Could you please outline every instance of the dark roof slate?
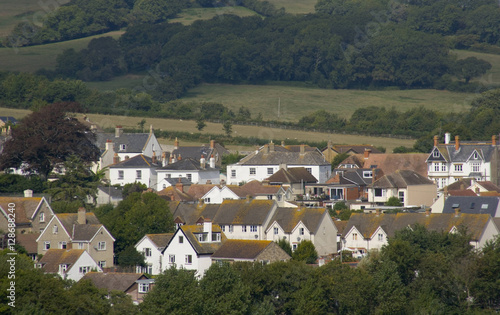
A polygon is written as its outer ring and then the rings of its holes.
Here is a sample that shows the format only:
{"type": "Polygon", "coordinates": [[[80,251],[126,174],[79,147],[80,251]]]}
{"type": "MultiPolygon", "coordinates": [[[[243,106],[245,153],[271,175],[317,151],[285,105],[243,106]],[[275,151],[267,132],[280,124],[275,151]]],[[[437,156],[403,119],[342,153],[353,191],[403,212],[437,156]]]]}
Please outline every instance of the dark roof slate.
{"type": "Polygon", "coordinates": [[[91,272],[87,272],[79,281],[86,280],[90,280],[97,288],[101,289],[105,289],[108,291],[116,290],[124,292],[134,285],[137,280],[148,279],[148,277],[143,274],[139,273],[113,273],[91,272]]]}
{"type": "Polygon", "coordinates": [[[462,213],[479,214],[488,214],[494,217],[500,217],[500,197],[486,196],[449,196],[445,201],[443,208],[443,213],[455,213],[455,209],[459,208],[462,213]]]}
{"type": "Polygon", "coordinates": [[[237,259],[256,259],[257,256],[269,246],[273,243],[272,241],[262,240],[243,240],[229,239],[218,249],[214,253],[211,258],[224,258],[228,259],[232,258],[237,259]]]}
{"type": "Polygon", "coordinates": [[[292,168],[282,168],[266,179],[270,182],[273,183],[316,183],[317,179],[303,167],[294,167],[292,168]]]}
{"type": "Polygon", "coordinates": [[[39,261],[42,265],[43,272],[51,273],[55,273],[59,272],[59,265],[65,264],[69,266],[68,270],[73,266],[85,250],[81,249],[49,249],[43,256],[39,261]]]}

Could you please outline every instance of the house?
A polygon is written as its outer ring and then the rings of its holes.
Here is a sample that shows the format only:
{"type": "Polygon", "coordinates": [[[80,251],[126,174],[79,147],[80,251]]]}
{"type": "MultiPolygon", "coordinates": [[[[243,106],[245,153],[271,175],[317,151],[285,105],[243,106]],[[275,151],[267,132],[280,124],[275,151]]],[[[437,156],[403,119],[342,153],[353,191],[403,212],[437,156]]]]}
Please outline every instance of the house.
{"type": "Polygon", "coordinates": [[[112,164],[116,164],[118,158],[118,161],[123,161],[134,157],[138,155],[143,155],[152,159],[153,154],[160,159],[166,160],[167,158],[165,154],[163,154],[161,147],[155,136],[152,126],[151,125],[149,133],[124,133],[122,126],[116,126],[114,135],[113,133],[96,132],[96,144],[101,152],[101,156],[97,165],[97,169],[103,169],[112,164]]]}
{"type": "Polygon", "coordinates": [[[301,195],[305,194],[305,185],[319,182],[305,167],[297,167],[289,168],[285,166],[266,179],[270,185],[279,185],[285,188],[290,188],[291,192],[294,196],[301,195]]]}
{"type": "Polygon", "coordinates": [[[215,164],[215,158],[210,156],[209,163],[206,163],[206,159],[202,156],[199,162],[191,158],[183,158],[179,156],[177,161],[173,160],[167,165],[157,169],[157,187],[163,187],[165,177],[166,178],[185,178],[190,182],[197,184],[220,184],[220,169],[215,164]]]}
{"type": "Polygon", "coordinates": [[[161,167],[161,163],[157,161],[155,155],[151,158],[142,154],[140,154],[120,162],[116,158],[116,163],[109,166],[109,177],[111,185],[119,185],[124,186],[125,184],[129,184],[137,182],[145,185],[149,188],[157,189],[157,170],[161,167]]]}
{"type": "Polygon", "coordinates": [[[336,156],[340,154],[346,153],[350,155],[357,154],[364,154],[365,151],[369,151],[376,154],[381,153],[378,149],[371,145],[332,145],[331,139],[329,140],[326,147],[321,151],[327,161],[331,163],[336,156]]]}
{"type": "MultiPolygon", "coordinates": [[[[278,206],[276,202],[272,200],[257,200],[249,198],[245,200],[224,200],[220,205],[213,219],[214,223],[219,225],[222,231],[228,239],[243,239],[266,240],[266,229],[278,206]]],[[[210,218],[205,213],[201,213],[206,218],[210,218]]]]}
{"type": "Polygon", "coordinates": [[[488,142],[476,141],[460,141],[459,136],[455,136],[455,142],[450,142],[450,133],[446,133],[444,143],[440,145],[438,136],[434,136],[434,146],[427,158],[426,163],[428,170],[428,177],[432,180],[436,182],[438,188],[442,188],[450,184],[463,178],[473,178],[478,181],[490,181],[495,185],[500,185],[500,179],[498,175],[500,168],[499,157],[500,159],[499,145],[496,136],[492,136],[492,140],[488,142]]]}
{"type": "Polygon", "coordinates": [[[41,233],[27,233],[23,234],[17,233],[15,239],[17,244],[21,246],[25,249],[27,256],[31,258],[34,262],[38,260],[37,247],[37,243],[36,241],[40,234],[41,233]]]}
{"type": "Polygon", "coordinates": [[[54,213],[45,197],[33,197],[31,189],[24,192],[24,197],[0,197],[0,230],[4,232],[8,231],[9,220],[15,218],[15,225],[16,233],[39,233],[46,227],[49,220],[53,217],[54,213]]]}
{"type": "Polygon", "coordinates": [[[200,146],[180,146],[177,137],[174,142],[174,145],[170,155],[175,159],[180,156],[183,158],[190,158],[195,160],[199,162],[202,156],[206,158],[213,156],[216,166],[220,168],[222,165],[222,157],[230,153],[225,147],[218,143],[214,140],[211,140],[209,144],[203,144],[200,146]]]}
{"type": "Polygon", "coordinates": [[[61,278],[78,281],[88,272],[93,271],[103,272],[101,268],[89,254],[88,252],[82,249],[49,249],[44,254],[36,266],[41,269],[46,273],[58,274],[61,278]]]}
{"type": "Polygon", "coordinates": [[[337,229],[328,211],[323,208],[278,208],[271,219],[265,230],[266,235],[264,239],[278,241],[284,238],[289,242],[294,251],[302,240],[308,240],[312,242],[320,256],[332,254],[337,252],[337,229]]]}
{"type": "Polygon", "coordinates": [[[245,193],[247,197],[250,196],[256,200],[274,200],[278,202],[279,206],[285,206],[285,202],[293,199],[293,195],[291,189],[284,187],[280,185],[269,185],[268,181],[261,182],[253,180],[241,186],[241,191],[245,193]]]}
{"type": "Polygon", "coordinates": [[[109,185],[110,186],[98,186],[97,196],[96,203],[98,206],[102,205],[111,204],[116,206],[119,202],[123,200],[123,198],[122,189],[118,187],[109,185]]]}
{"type": "Polygon", "coordinates": [[[316,148],[307,147],[303,145],[292,147],[277,146],[272,142],[251,153],[236,163],[227,166],[227,172],[228,176],[227,180],[228,184],[234,184],[245,183],[253,180],[262,181],[272,175],[285,166],[288,168],[297,167],[303,167],[313,175],[317,179],[319,183],[323,183],[330,177],[331,169],[330,163],[326,161],[320,151],[316,148]]]}
{"type": "Polygon", "coordinates": [[[157,192],[158,195],[163,198],[170,201],[187,202],[193,202],[194,198],[190,195],[189,194],[184,192],[184,187],[182,178],[177,178],[177,182],[174,186],[170,186],[165,188],[160,191],[157,192]]]}
{"type": "Polygon", "coordinates": [[[113,266],[114,250],[114,239],[107,229],[102,225],[93,213],[86,213],[85,208],[80,208],[77,213],[69,213],[55,214],[37,239],[38,247],[38,255],[46,255],[49,249],[81,249],[87,251],[90,255],[98,264],[101,268],[113,266]]]}
{"type": "Polygon", "coordinates": [[[236,240],[228,240],[221,245],[214,253],[211,257],[212,262],[259,262],[265,264],[267,264],[279,261],[287,261],[292,258],[275,242],[268,240],[236,240]]]}
{"type": "Polygon", "coordinates": [[[382,205],[387,202],[390,197],[397,197],[405,208],[412,205],[425,205],[429,206],[433,204],[437,195],[437,191],[435,183],[427,178],[416,172],[409,170],[399,170],[391,174],[386,175],[376,181],[368,187],[368,201],[378,205],[382,205]]]}
{"type": "Polygon", "coordinates": [[[172,233],[163,233],[159,234],[146,234],[140,241],[136,243],[135,247],[138,252],[143,253],[145,260],[146,267],[138,267],[138,271],[146,273],[152,275],[158,275],[163,271],[162,266],[162,252],[172,238],[174,234],[172,233]]]}
{"type": "Polygon", "coordinates": [[[450,196],[445,200],[443,208],[442,213],[455,213],[456,209],[460,209],[461,213],[466,214],[488,214],[492,217],[500,217],[500,196],[450,196]]]}
{"type": "Polygon", "coordinates": [[[11,116],[0,116],[0,130],[3,130],[6,125],[15,125],[18,123],[17,119],[11,116]]]}
{"type": "Polygon", "coordinates": [[[178,228],[162,253],[164,261],[162,265],[162,271],[174,267],[180,269],[193,270],[198,277],[202,277],[211,264],[211,256],[215,251],[221,247],[226,238],[220,227],[206,218],[203,223],[199,225],[183,225],[178,228]]]}
{"type": "Polygon", "coordinates": [[[111,272],[107,273],[99,272],[87,272],[79,281],[84,281],[86,280],[91,281],[94,286],[99,289],[105,289],[109,292],[116,291],[124,292],[131,297],[134,304],[140,304],[143,300],[145,296],[154,286],[154,280],[141,273],[119,273],[111,272]]]}
{"type": "Polygon", "coordinates": [[[161,179],[163,180],[159,180],[157,185],[158,191],[162,191],[161,190],[169,187],[174,186],[179,183],[183,184],[182,185],[182,192],[186,192],[193,183],[186,178],[185,177],[171,178],[173,177],[169,177],[165,178],[161,179]]]}

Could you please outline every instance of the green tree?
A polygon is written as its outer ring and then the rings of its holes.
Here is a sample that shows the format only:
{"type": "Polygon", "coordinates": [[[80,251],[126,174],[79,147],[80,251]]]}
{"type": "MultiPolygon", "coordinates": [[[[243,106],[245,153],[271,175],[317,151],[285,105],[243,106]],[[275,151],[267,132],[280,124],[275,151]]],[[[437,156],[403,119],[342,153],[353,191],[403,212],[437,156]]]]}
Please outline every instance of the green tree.
{"type": "Polygon", "coordinates": [[[144,125],[146,124],[146,120],[144,119],[141,120],[141,121],[137,123],[138,126],[142,133],[143,131],[144,133],[144,125]]]}
{"type": "Polygon", "coordinates": [[[285,238],[281,238],[276,242],[280,247],[280,248],[284,250],[288,255],[292,256],[292,249],[290,244],[285,238]]]}
{"type": "Polygon", "coordinates": [[[122,195],[123,199],[125,199],[131,194],[135,192],[142,192],[146,190],[147,190],[147,185],[138,182],[134,182],[134,183],[125,184],[123,187],[122,191],[122,195]]]}
{"type": "Polygon", "coordinates": [[[232,131],[232,125],[231,121],[227,120],[225,121],[224,121],[223,125],[223,129],[227,136],[227,137],[231,137],[232,131]]]}
{"type": "Polygon", "coordinates": [[[118,265],[121,267],[129,269],[132,272],[134,272],[136,266],[140,266],[145,267],[145,258],[142,254],[137,251],[135,247],[131,245],[131,246],[126,247],[123,251],[119,252],[118,257],[118,265]]]}
{"type": "Polygon", "coordinates": [[[196,127],[198,131],[202,131],[206,126],[205,120],[204,120],[202,116],[198,116],[198,118],[196,120],[196,127]]]}
{"type": "Polygon", "coordinates": [[[464,78],[466,84],[473,78],[478,77],[484,74],[493,67],[489,62],[484,60],[473,57],[469,57],[465,59],[461,59],[457,61],[455,67],[456,67],[455,74],[460,78],[464,78]]]}
{"type": "Polygon", "coordinates": [[[295,260],[304,261],[308,264],[314,264],[318,258],[318,255],[314,245],[311,241],[307,240],[302,240],[298,245],[296,249],[293,253],[292,258],[295,260]]]}
{"type": "Polygon", "coordinates": [[[387,206],[401,206],[403,205],[399,199],[398,197],[393,196],[389,198],[388,199],[385,204],[387,206]]]}
{"type": "Polygon", "coordinates": [[[349,154],[347,153],[338,153],[333,159],[331,163],[332,170],[337,168],[341,162],[348,158],[349,156],[349,154]]]}

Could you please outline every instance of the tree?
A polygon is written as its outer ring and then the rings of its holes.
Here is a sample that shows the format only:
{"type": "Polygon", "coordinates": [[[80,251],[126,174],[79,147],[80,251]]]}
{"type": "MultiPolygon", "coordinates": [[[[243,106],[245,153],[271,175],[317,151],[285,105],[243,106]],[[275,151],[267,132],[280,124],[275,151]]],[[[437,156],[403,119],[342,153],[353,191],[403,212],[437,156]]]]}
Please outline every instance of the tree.
{"type": "Polygon", "coordinates": [[[333,159],[331,163],[332,170],[338,167],[340,163],[349,157],[349,154],[344,152],[344,153],[337,154],[333,159]]]}
{"type": "Polygon", "coordinates": [[[401,206],[403,205],[399,199],[398,197],[393,196],[389,198],[388,199],[385,204],[387,206],[401,206]]]}
{"type": "Polygon", "coordinates": [[[227,136],[230,137],[231,137],[232,129],[232,125],[231,121],[227,120],[225,121],[224,121],[223,125],[223,129],[227,136]]]}
{"type": "Polygon", "coordinates": [[[198,116],[198,118],[196,120],[196,127],[198,131],[202,131],[206,126],[206,124],[204,120],[203,116],[198,116]]]}
{"type": "Polygon", "coordinates": [[[67,115],[67,111],[76,111],[79,106],[75,103],[56,103],[45,106],[38,111],[26,116],[12,132],[12,138],[5,143],[4,151],[0,158],[0,169],[4,170],[10,168],[20,168],[25,172],[31,174],[39,174],[43,180],[47,180],[50,173],[54,168],[67,160],[72,155],[76,155],[84,162],[98,161],[99,151],[95,144],[95,135],[86,127],[74,118],[67,115]]]}
{"type": "Polygon", "coordinates": [[[137,123],[138,127],[140,128],[141,132],[144,132],[144,126],[146,122],[145,118],[144,120],[143,118],[141,121],[137,123]]]}
{"type": "Polygon", "coordinates": [[[467,57],[469,58],[459,60],[456,62],[456,66],[455,73],[459,78],[464,78],[466,84],[473,78],[478,77],[484,74],[493,67],[489,62],[484,60],[473,57],[467,57]]]}
{"type": "Polygon", "coordinates": [[[144,267],[146,265],[145,262],[145,258],[142,254],[137,251],[135,247],[131,245],[132,246],[129,246],[119,253],[118,258],[118,265],[121,267],[127,267],[132,270],[134,270],[136,266],[140,266],[144,267]]]}
{"type": "Polygon", "coordinates": [[[281,238],[276,242],[288,255],[292,256],[292,249],[290,244],[285,238],[281,238]]]}
{"type": "Polygon", "coordinates": [[[125,184],[123,187],[122,192],[123,199],[125,199],[131,194],[135,192],[142,192],[146,190],[147,190],[147,185],[138,182],[134,182],[134,183],[125,184]]]}
{"type": "Polygon", "coordinates": [[[294,260],[305,261],[307,265],[308,264],[314,264],[318,258],[318,255],[314,245],[311,241],[307,240],[302,240],[299,244],[296,249],[293,253],[292,257],[294,260]]]}

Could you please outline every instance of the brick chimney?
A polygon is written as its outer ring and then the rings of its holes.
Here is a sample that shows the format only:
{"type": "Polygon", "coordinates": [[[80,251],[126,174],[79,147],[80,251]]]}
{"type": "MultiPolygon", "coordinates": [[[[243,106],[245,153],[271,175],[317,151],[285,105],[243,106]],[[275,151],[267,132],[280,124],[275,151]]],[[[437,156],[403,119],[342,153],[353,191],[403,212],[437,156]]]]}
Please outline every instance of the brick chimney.
{"type": "Polygon", "coordinates": [[[177,158],[178,161],[182,160],[181,154],[179,154],[177,158]]]}
{"type": "Polygon", "coordinates": [[[364,159],[368,159],[371,153],[371,149],[366,148],[364,152],[364,159]]]}
{"type": "Polygon", "coordinates": [[[331,150],[332,148],[332,141],[330,140],[328,140],[327,145],[328,150],[331,150]]]}
{"type": "Polygon", "coordinates": [[[302,144],[300,146],[300,155],[304,155],[305,153],[305,146],[306,145],[302,144]]]}
{"type": "Polygon", "coordinates": [[[461,209],[457,207],[458,208],[453,209],[455,210],[455,217],[461,216],[460,215],[461,209]]]}
{"type": "Polygon", "coordinates": [[[458,151],[460,147],[460,142],[459,137],[457,134],[455,137],[455,150],[456,150],[458,151]]]}
{"type": "Polygon", "coordinates": [[[284,147],[285,147],[285,142],[283,139],[281,142],[281,146],[284,147]]]}
{"type": "Polygon", "coordinates": [[[113,160],[113,164],[116,164],[120,162],[120,156],[119,158],[118,153],[114,153],[113,160]]]}
{"type": "Polygon", "coordinates": [[[114,151],[114,148],[112,140],[108,139],[107,140],[105,146],[105,150],[108,151],[114,151]]]}
{"type": "Polygon", "coordinates": [[[119,138],[123,133],[123,131],[122,126],[118,125],[115,128],[115,138],[119,138]]]}
{"type": "Polygon", "coordinates": [[[153,132],[153,126],[154,125],[150,124],[150,131],[149,131],[151,135],[153,132]]]}
{"type": "Polygon", "coordinates": [[[178,181],[175,185],[175,188],[182,192],[183,192],[183,185],[181,180],[181,176],[180,178],[179,176],[178,181]]]}
{"type": "Polygon", "coordinates": [[[275,145],[272,140],[269,145],[270,151],[270,152],[274,152],[275,150],[275,145]]]}
{"type": "Polygon", "coordinates": [[[152,163],[155,164],[157,163],[157,159],[155,151],[153,151],[152,158],[152,163]]]}
{"type": "Polygon", "coordinates": [[[438,143],[439,138],[436,134],[434,137],[434,146],[437,146],[439,142],[438,143]]]}
{"type": "Polygon", "coordinates": [[[84,207],[80,207],[78,210],[77,223],[80,224],[86,224],[86,209],[84,207]]]}
{"type": "Polygon", "coordinates": [[[174,143],[174,150],[179,148],[179,142],[177,137],[176,136],[174,143]]]}
{"type": "Polygon", "coordinates": [[[377,217],[380,216],[380,210],[378,207],[376,210],[376,215],[377,217]]]}
{"type": "Polygon", "coordinates": [[[210,140],[210,148],[213,149],[215,148],[215,140],[210,140]]]}
{"type": "Polygon", "coordinates": [[[427,217],[430,216],[431,212],[431,208],[429,207],[425,209],[425,214],[427,217]]]}
{"type": "Polygon", "coordinates": [[[496,144],[496,135],[492,135],[492,146],[496,146],[497,142],[496,144]]]}

